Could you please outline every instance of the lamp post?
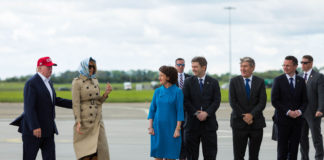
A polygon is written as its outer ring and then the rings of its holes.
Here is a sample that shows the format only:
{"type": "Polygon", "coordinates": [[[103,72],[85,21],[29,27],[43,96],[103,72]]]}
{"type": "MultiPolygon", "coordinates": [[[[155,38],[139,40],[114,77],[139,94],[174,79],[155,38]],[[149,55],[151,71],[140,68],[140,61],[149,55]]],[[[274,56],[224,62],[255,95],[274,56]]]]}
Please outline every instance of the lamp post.
{"type": "Polygon", "coordinates": [[[230,81],[232,74],[232,58],[231,53],[232,55],[231,50],[231,10],[235,9],[234,7],[229,6],[227,7],[223,8],[227,10],[228,10],[228,14],[229,14],[228,18],[229,30],[229,81],[230,81]]]}

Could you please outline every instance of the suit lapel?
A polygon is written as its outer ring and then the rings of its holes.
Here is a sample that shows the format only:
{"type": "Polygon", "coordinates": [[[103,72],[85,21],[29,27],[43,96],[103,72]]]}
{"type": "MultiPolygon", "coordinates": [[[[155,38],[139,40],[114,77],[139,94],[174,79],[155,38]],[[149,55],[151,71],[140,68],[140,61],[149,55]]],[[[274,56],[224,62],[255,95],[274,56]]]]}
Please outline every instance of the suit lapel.
{"type": "Polygon", "coordinates": [[[240,88],[242,91],[244,96],[244,100],[248,100],[247,95],[245,88],[245,84],[244,80],[242,76],[240,76],[239,80],[239,84],[240,88]]]}
{"type": "MultiPolygon", "coordinates": [[[[293,94],[290,89],[290,83],[286,75],[287,74],[283,74],[283,78],[282,76],[284,85],[285,87],[286,85],[285,89],[289,91],[287,92],[291,95],[293,95],[293,94]]],[[[295,88],[296,90],[296,85],[295,88]]],[[[296,83],[297,85],[297,82],[296,83]]]]}
{"type": "Polygon", "coordinates": [[[311,82],[312,82],[314,78],[312,77],[314,77],[316,73],[312,70],[312,71],[308,79],[306,84],[311,84],[311,82]]]}
{"type": "Polygon", "coordinates": [[[301,83],[305,83],[304,79],[302,78],[298,78],[296,74],[296,79],[295,92],[293,93],[297,94],[295,93],[300,89],[301,85],[301,83]]]}
{"type": "Polygon", "coordinates": [[[202,93],[201,93],[199,84],[198,80],[199,79],[195,76],[191,78],[193,78],[192,87],[193,85],[193,90],[199,93],[198,95],[200,95],[200,99],[202,97],[202,93]]]}
{"type": "Polygon", "coordinates": [[[55,106],[55,99],[56,95],[53,85],[54,84],[50,81],[49,83],[53,93],[53,98],[52,96],[53,100],[54,101],[52,101],[55,106]]]}
{"type": "Polygon", "coordinates": [[[206,91],[206,90],[209,86],[211,82],[210,81],[210,77],[206,75],[205,80],[203,86],[203,92],[206,91]]]}
{"type": "Polygon", "coordinates": [[[252,94],[253,96],[258,88],[257,87],[258,85],[257,84],[258,82],[256,78],[255,77],[254,75],[251,82],[251,86],[250,99],[252,96],[252,94]]]}
{"type": "Polygon", "coordinates": [[[41,77],[37,74],[38,82],[39,80],[40,87],[43,91],[43,93],[45,93],[48,97],[48,99],[49,97],[52,102],[51,96],[48,89],[47,88],[44,82],[41,77]]]}

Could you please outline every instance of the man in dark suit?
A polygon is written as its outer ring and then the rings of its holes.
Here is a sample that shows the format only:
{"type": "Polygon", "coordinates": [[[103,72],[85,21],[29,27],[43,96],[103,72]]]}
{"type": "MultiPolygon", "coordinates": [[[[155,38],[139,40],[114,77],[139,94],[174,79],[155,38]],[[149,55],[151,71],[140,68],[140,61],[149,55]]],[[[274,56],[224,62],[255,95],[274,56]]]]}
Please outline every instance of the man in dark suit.
{"type": "Polygon", "coordinates": [[[301,134],[301,129],[302,119],[301,115],[305,113],[305,110],[307,106],[307,102],[306,85],[304,79],[301,77],[296,75],[296,69],[298,65],[298,60],[293,56],[287,56],[284,61],[283,68],[285,73],[275,78],[272,89],[271,96],[272,105],[275,107],[275,111],[274,120],[277,125],[278,132],[277,149],[277,160],[296,160],[298,152],[298,147],[301,134]]]}
{"type": "Polygon", "coordinates": [[[50,77],[52,73],[52,66],[56,66],[49,57],[43,57],[38,60],[37,65],[37,73],[26,82],[24,89],[24,110],[23,114],[10,124],[13,125],[19,126],[18,131],[22,133],[23,149],[23,160],[35,160],[39,149],[41,149],[42,153],[43,160],[55,160],[55,150],[54,133],[58,134],[58,133],[54,119],[55,119],[55,105],[67,108],[72,108],[72,101],[64,99],[57,97],[51,81],[50,82],[50,77]]]}
{"type": "Polygon", "coordinates": [[[185,64],[185,60],[182,58],[177,58],[175,61],[175,68],[177,69],[178,73],[178,83],[175,84],[181,89],[183,88],[184,82],[186,78],[190,77],[191,76],[185,73],[184,72],[185,64]]]}
{"type": "MultiPolygon", "coordinates": [[[[175,84],[181,89],[183,88],[184,82],[186,78],[190,77],[191,76],[185,73],[184,72],[185,64],[185,60],[182,58],[177,58],[175,61],[175,68],[177,69],[178,75],[178,83],[175,84]]],[[[181,136],[182,140],[181,144],[180,159],[181,160],[185,160],[186,158],[186,151],[184,141],[184,136],[183,127],[185,122],[181,124],[181,131],[182,129],[181,136]]],[[[186,114],[185,112],[185,116],[186,118],[186,114]]]]}
{"type": "Polygon", "coordinates": [[[307,107],[303,115],[302,130],[301,138],[300,142],[301,160],[309,160],[309,141],[308,134],[310,129],[315,150],[315,160],[323,160],[323,140],[321,132],[321,119],[323,115],[324,111],[324,76],[312,69],[313,65],[313,57],[309,55],[304,55],[301,62],[302,66],[303,73],[300,74],[304,79],[306,83],[308,102],[307,107]]]}
{"type": "Polygon", "coordinates": [[[199,154],[199,147],[200,141],[202,142],[203,154],[205,160],[215,160],[217,152],[217,136],[216,132],[218,128],[218,126],[215,113],[219,107],[221,99],[219,84],[217,80],[207,75],[206,76],[207,62],[204,57],[194,57],[191,62],[192,64],[192,69],[194,76],[190,77],[185,80],[183,89],[184,97],[184,109],[187,113],[186,122],[184,128],[184,133],[187,158],[189,160],[198,160],[199,154]]]}
{"type": "Polygon", "coordinates": [[[233,142],[234,160],[244,160],[245,153],[247,144],[249,141],[249,160],[258,160],[259,151],[263,136],[263,129],[266,125],[265,123],[265,119],[262,112],[266,105],[267,96],[266,95],[264,80],[256,76],[252,75],[255,68],[255,63],[253,59],[249,57],[245,57],[241,59],[240,66],[241,75],[236,77],[232,78],[230,82],[229,93],[229,97],[230,105],[232,109],[231,118],[231,126],[232,128],[233,142]]]}

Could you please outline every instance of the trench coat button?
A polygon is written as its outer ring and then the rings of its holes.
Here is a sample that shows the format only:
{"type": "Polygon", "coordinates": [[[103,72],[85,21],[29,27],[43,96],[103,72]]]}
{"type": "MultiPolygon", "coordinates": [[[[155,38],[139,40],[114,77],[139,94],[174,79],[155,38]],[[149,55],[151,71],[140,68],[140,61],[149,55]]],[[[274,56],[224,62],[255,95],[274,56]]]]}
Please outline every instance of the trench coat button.
{"type": "Polygon", "coordinates": [[[92,96],[92,94],[89,94],[89,96],[92,96]]]}
{"type": "Polygon", "coordinates": [[[86,88],[89,89],[88,85],[86,88]]]}
{"type": "Polygon", "coordinates": [[[83,109],[81,109],[81,112],[83,112],[83,109]]]}
{"type": "Polygon", "coordinates": [[[94,88],[97,88],[97,86],[94,86],[94,88]]]}
{"type": "Polygon", "coordinates": [[[90,117],[91,116],[94,114],[90,113],[90,117]]]}
{"type": "Polygon", "coordinates": [[[89,122],[92,123],[92,121],[89,122]]]}
{"type": "Polygon", "coordinates": [[[89,106],[90,109],[92,109],[92,106],[89,106]]]}
{"type": "Polygon", "coordinates": [[[83,82],[84,83],[85,83],[84,79],[83,82]]]}
{"type": "Polygon", "coordinates": [[[95,94],[98,95],[98,93],[95,94]]]}

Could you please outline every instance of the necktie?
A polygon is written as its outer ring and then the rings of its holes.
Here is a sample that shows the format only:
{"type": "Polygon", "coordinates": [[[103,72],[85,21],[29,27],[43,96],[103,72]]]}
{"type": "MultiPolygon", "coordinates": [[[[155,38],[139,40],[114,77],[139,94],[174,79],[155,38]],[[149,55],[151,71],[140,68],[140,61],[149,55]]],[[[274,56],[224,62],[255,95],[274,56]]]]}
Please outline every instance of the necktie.
{"type": "Polygon", "coordinates": [[[184,75],[180,74],[180,79],[179,88],[182,89],[183,87],[183,76],[184,75]]]}
{"type": "Polygon", "coordinates": [[[201,94],[203,91],[203,82],[202,84],[203,79],[199,79],[199,83],[201,94]]]}
{"type": "Polygon", "coordinates": [[[307,82],[307,73],[305,73],[304,78],[305,82],[307,82]]]}
{"type": "Polygon", "coordinates": [[[290,84],[290,89],[293,94],[295,87],[294,89],[293,81],[294,79],[293,78],[289,78],[290,82],[289,86],[290,84]]]}
{"type": "Polygon", "coordinates": [[[250,87],[249,83],[250,79],[245,79],[246,83],[245,84],[245,88],[248,100],[250,97],[250,87]]]}

